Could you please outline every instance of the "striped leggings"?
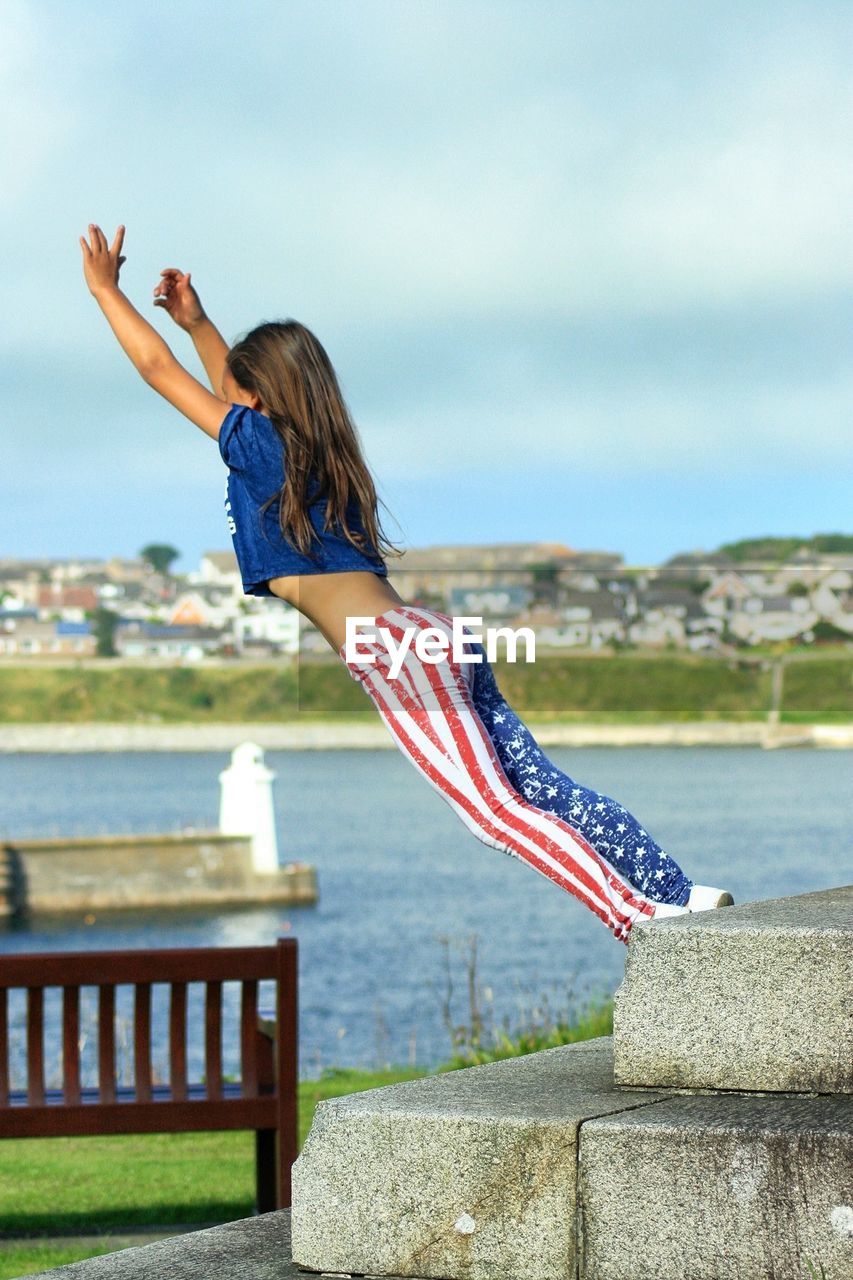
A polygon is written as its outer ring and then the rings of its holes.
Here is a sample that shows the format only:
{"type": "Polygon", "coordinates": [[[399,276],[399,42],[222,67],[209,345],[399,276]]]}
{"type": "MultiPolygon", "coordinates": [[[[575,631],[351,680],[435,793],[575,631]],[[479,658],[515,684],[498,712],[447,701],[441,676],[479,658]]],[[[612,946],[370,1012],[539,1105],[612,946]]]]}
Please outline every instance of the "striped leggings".
{"type": "Polygon", "coordinates": [[[378,628],[387,628],[397,646],[406,630],[436,630],[451,638],[452,619],[434,610],[400,605],[374,619],[375,641],[358,640],[359,661],[347,662],[343,646],[339,655],[372,700],[400,750],[483,844],[516,856],[586,904],[625,943],[635,920],[652,916],[656,902],[686,903],[692,883],[625,808],[613,800],[576,783],[551,762],[500,693],[481,644],[466,639],[465,653],[479,653],[481,662],[454,662],[451,651],[435,663],[421,661],[410,644],[398,675],[390,677],[392,657],[378,628]]]}

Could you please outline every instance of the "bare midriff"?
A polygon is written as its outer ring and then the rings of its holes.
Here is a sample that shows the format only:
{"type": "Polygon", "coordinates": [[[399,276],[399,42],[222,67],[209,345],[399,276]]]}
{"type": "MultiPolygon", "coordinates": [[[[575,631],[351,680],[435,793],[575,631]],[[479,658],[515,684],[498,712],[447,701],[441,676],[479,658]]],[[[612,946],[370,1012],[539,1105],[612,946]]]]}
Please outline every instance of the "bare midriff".
{"type": "Polygon", "coordinates": [[[343,647],[346,637],[346,621],[348,617],[376,617],[391,608],[405,603],[385,578],[368,571],[348,571],[344,572],[280,577],[269,580],[268,587],[271,592],[294,607],[314,624],[337,653],[343,647]]]}

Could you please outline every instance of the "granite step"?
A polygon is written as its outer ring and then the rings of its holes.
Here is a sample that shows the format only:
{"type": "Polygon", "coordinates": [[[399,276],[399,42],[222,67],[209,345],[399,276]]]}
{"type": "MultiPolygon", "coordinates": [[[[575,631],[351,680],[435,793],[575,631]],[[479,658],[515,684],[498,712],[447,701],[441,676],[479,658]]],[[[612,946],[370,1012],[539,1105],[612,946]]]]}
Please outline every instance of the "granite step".
{"type": "Polygon", "coordinates": [[[305,1280],[305,1274],[291,1263],[290,1210],[280,1210],[212,1228],[190,1232],[145,1245],[127,1248],[39,1273],[30,1280],[305,1280]]]}
{"type": "Polygon", "coordinates": [[[606,1038],[322,1103],[294,1173],[293,1261],[316,1271],[472,1280],[761,1280],[808,1277],[808,1261],[830,1278],[853,1273],[853,1097],[625,1089],[613,1085],[612,1042],[606,1038]]]}
{"type": "Polygon", "coordinates": [[[313,1270],[415,1277],[462,1277],[473,1280],[564,1280],[575,1275],[577,1252],[576,1217],[578,1131],[591,1118],[652,1104],[654,1096],[613,1087],[612,1046],[607,1037],[319,1103],[311,1130],[293,1170],[293,1260],[313,1270]]]}
{"type": "Polygon", "coordinates": [[[581,1129],[578,1207],[582,1242],[581,1280],[805,1280],[812,1276],[834,1280],[853,1275],[853,1101],[849,1097],[755,1096],[728,1094],[674,1097],[645,1108],[588,1121],[581,1129]]]}
{"type": "Polygon", "coordinates": [[[619,1085],[840,1094],[853,1092],[853,886],[666,919],[634,929],[628,951],[624,981],[616,994],[614,1019],[615,1079],[619,1085]]]}

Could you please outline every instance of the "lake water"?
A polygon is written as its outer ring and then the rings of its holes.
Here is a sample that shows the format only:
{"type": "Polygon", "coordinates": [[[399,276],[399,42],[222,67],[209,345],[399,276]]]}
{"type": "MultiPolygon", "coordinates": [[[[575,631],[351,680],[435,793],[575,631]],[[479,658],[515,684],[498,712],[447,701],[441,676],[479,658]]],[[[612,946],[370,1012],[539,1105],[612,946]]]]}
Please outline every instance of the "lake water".
{"type": "MultiPolygon", "coordinates": [[[[270,752],[281,859],[306,859],[317,866],[320,896],[317,906],[148,915],[44,922],[0,934],[2,952],[125,947],[266,944],[283,933],[298,937],[300,950],[300,1070],[311,1077],[328,1065],[371,1066],[394,1062],[433,1066],[450,1055],[445,1004],[454,1023],[467,1023],[469,939],[476,935],[478,976],[484,1012],[493,1022],[525,1023],[545,996],[553,1010],[614,991],[624,970],[625,948],[577,901],[518,860],[480,845],[401,755],[386,751],[270,752]]],[[[554,749],[548,754],[565,772],[626,804],[695,881],[729,887],[738,902],[826,888],[853,880],[850,832],[851,756],[846,752],[723,748],[554,749]]],[[[148,832],[217,825],[219,772],[230,762],[226,753],[0,756],[0,837],[148,832]]],[[[200,1006],[191,1005],[191,1041],[200,1046],[200,1006]]],[[[18,1036],[23,1011],[15,1011],[18,1036]]],[[[83,1059],[95,1046],[91,1034],[83,1059]]]]}

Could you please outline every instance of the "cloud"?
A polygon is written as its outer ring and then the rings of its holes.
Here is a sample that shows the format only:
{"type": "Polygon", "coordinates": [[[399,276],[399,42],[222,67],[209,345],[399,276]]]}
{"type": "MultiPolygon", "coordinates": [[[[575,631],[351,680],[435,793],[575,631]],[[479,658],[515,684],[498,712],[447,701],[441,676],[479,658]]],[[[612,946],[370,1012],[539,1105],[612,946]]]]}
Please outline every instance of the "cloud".
{"type": "Polygon", "coordinates": [[[42,467],[48,492],[68,474],[104,467],[144,501],[162,466],[189,475],[196,457],[194,432],[136,381],[82,285],[76,237],[90,219],[128,223],[126,288],[194,369],[189,345],[149,303],[157,272],[167,263],[190,267],[211,313],[229,339],[261,319],[294,314],[320,333],[343,377],[371,459],[393,487],[476,469],[511,478],[524,465],[559,474],[722,474],[734,464],[756,479],[832,466],[850,453],[843,421],[851,398],[841,350],[851,274],[850,88],[844,48],[850,12],[832,3],[723,3],[714,10],[678,3],[626,4],[366,1],[357,5],[251,0],[241,9],[157,0],[107,12],[99,2],[63,5],[7,0],[0,79],[7,110],[0,138],[12,175],[0,196],[5,314],[14,318],[0,339],[4,422],[22,475],[42,467]]]}
{"type": "Polygon", "coordinates": [[[61,85],[43,73],[44,61],[43,29],[34,6],[22,0],[3,0],[3,38],[0,42],[0,91],[4,109],[0,116],[0,158],[4,179],[0,187],[0,216],[7,212],[19,213],[31,198],[68,138],[70,121],[64,108],[61,85]]]}
{"type": "MultiPolygon", "coordinates": [[[[234,285],[222,292],[235,314],[299,299],[333,322],[357,315],[365,322],[517,312],[565,317],[664,313],[784,292],[802,296],[851,277],[850,93],[833,9],[749,6],[734,9],[727,33],[711,31],[707,13],[690,23],[671,5],[652,6],[643,23],[625,7],[622,31],[611,15],[590,16],[582,5],[351,6],[250,5],[254,24],[223,13],[215,25],[201,21],[201,7],[132,9],[127,23],[100,28],[96,58],[62,11],[18,5],[25,57],[14,91],[23,95],[28,176],[14,199],[20,217],[38,174],[44,194],[54,180],[63,186],[61,213],[129,221],[137,259],[155,279],[162,254],[197,256],[210,278],[224,263],[234,285]]],[[[58,229],[56,204],[35,213],[34,224],[58,229]]]]}
{"type": "Polygon", "coordinates": [[[521,468],[535,468],[547,473],[646,477],[701,472],[718,477],[731,469],[756,473],[758,485],[783,472],[840,468],[849,454],[849,415],[853,394],[853,380],[816,392],[813,387],[760,388],[736,398],[725,387],[701,392],[677,385],[640,385],[630,390],[603,387],[590,397],[568,388],[560,395],[531,391],[522,403],[497,403],[491,398],[416,405],[390,419],[381,413],[372,418],[365,440],[374,463],[389,480],[402,480],[412,474],[433,479],[484,467],[493,475],[513,476],[521,468]]]}

